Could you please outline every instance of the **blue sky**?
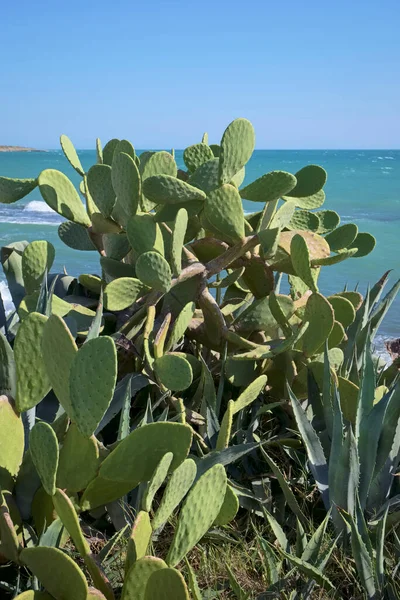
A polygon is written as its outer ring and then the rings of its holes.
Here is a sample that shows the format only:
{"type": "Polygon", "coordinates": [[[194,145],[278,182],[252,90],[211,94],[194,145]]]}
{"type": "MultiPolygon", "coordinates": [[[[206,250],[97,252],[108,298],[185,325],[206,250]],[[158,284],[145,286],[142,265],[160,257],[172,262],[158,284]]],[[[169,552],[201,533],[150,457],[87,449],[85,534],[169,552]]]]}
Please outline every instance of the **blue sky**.
{"type": "Polygon", "coordinates": [[[67,2],[15,0],[2,3],[0,26],[1,53],[0,144],[28,145],[43,148],[57,148],[59,133],[67,133],[79,148],[91,148],[97,135],[105,142],[112,137],[127,137],[139,148],[184,147],[199,140],[203,131],[208,130],[212,141],[218,142],[226,125],[237,116],[248,117],[255,125],[258,148],[400,148],[400,36],[400,8],[398,0],[277,1],[261,0],[146,1],[129,0],[71,0],[67,2]]]}

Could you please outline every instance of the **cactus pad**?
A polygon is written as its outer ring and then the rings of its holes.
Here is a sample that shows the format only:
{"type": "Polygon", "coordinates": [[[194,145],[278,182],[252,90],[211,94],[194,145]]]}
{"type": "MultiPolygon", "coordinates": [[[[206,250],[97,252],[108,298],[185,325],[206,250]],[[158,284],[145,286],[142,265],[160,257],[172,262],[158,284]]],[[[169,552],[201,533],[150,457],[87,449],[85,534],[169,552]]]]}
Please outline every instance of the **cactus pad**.
{"type": "Polygon", "coordinates": [[[16,392],[16,406],[19,412],[25,411],[33,407],[41,401],[50,390],[50,382],[42,355],[41,348],[41,344],[47,322],[47,317],[33,311],[23,320],[19,327],[16,337],[14,347],[14,356],[16,368],[17,381],[16,392]]]}
{"type": "Polygon", "coordinates": [[[306,305],[304,319],[310,323],[303,336],[303,351],[306,356],[310,357],[317,351],[328,338],[334,325],[334,313],[333,309],[327,300],[321,294],[313,293],[309,298],[306,305]]]}
{"type": "Polygon", "coordinates": [[[171,568],[166,568],[154,572],[149,578],[146,588],[144,600],[170,600],[171,598],[174,600],[190,600],[190,598],[184,578],[178,570],[171,568]]]}
{"type": "Polygon", "coordinates": [[[314,213],[318,218],[320,222],[318,233],[323,234],[331,231],[338,227],[340,223],[340,216],[335,211],[329,210],[322,210],[314,213]]]}
{"type": "MultiPolygon", "coordinates": [[[[241,314],[237,324],[239,329],[245,331],[261,331],[259,330],[269,331],[277,328],[278,325],[271,311],[268,298],[263,298],[265,299],[256,300],[241,314]]],[[[282,310],[286,318],[288,319],[295,313],[295,307],[293,301],[287,296],[281,295],[277,295],[282,310]]]]}
{"type": "Polygon", "coordinates": [[[302,230],[311,231],[320,233],[321,224],[318,215],[307,210],[301,209],[295,211],[288,225],[288,229],[302,230]]]}
{"type": "Polygon", "coordinates": [[[305,239],[311,260],[321,258],[330,257],[330,248],[325,238],[315,233],[311,232],[292,230],[294,231],[286,231],[281,234],[279,240],[279,247],[289,254],[290,254],[291,239],[296,235],[299,235],[305,239]]]}
{"type": "Polygon", "coordinates": [[[153,366],[158,380],[166,388],[173,391],[182,391],[190,387],[193,380],[193,373],[192,368],[187,359],[177,354],[171,353],[156,359],[153,366]]]}
{"type": "Polygon", "coordinates": [[[60,140],[61,147],[67,159],[73,168],[82,176],[85,174],[84,170],[81,163],[75,148],[71,140],[65,135],[61,135],[60,140]]]}
{"type": "Polygon", "coordinates": [[[109,165],[95,164],[89,170],[87,176],[87,183],[89,191],[97,207],[105,217],[110,217],[116,202],[116,197],[111,178],[111,168],[109,165]]]}
{"type": "Polygon", "coordinates": [[[13,351],[6,337],[0,332],[0,396],[4,394],[13,398],[16,396],[16,373],[14,356],[13,351]]]}
{"type": "Polygon", "coordinates": [[[233,415],[234,401],[229,399],[226,410],[222,419],[220,428],[216,444],[216,450],[221,451],[228,447],[231,435],[232,426],[233,422],[233,415]]]}
{"type": "Polygon", "coordinates": [[[106,286],[104,294],[104,305],[107,310],[116,311],[120,311],[125,309],[132,305],[139,298],[149,291],[149,288],[143,284],[140,280],[128,277],[122,277],[113,281],[106,286]]]}
{"type": "Polygon", "coordinates": [[[93,434],[107,409],[113,396],[117,375],[117,356],[114,341],[107,335],[87,341],[75,355],[71,363],[69,383],[70,389],[70,399],[72,411],[71,418],[77,425],[82,435],[89,437],[93,434]]]}
{"type": "Polygon", "coordinates": [[[332,307],[333,307],[335,320],[341,323],[345,329],[354,321],[355,317],[355,309],[352,303],[347,298],[339,296],[334,295],[327,298],[332,307]]]}
{"type": "Polygon", "coordinates": [[[363,257],[367,255],[372,252],[376,244],[376,240],[374,236],[369,233],[365,232],[359,232],[353,242],[350,245],[348,249],[357,248],[357,252],[354,254],[354,258],[363,257]]]}
{"type": "Polygon", "coordinates": [[[59,171],[52,169],[46,169],[40,173],[38,180],[39,187],[42,197],[51,208],[65,218],[76,223],[86,226],[90,226],[91,222],[86,212],[76,189],[66,175],[59,171]]]}
{"type": "Polygon", "coordinates": [[[127,227],[127,233],[130,244],[137,256],[145,252],[152,251],[156,251],[163,255],[164,255],[164,243],[162,233],[160,227],[156,221],[154,215],[146,213],[142,213],[136,215],[129,219],[127,227]]]}
{"type": "Polygon", "coordinates": [[[68,496],[62,491],[62,490],[57,489],[53,498],[54,507],[64,526],[70,535],[76,548],[83,558],[90,553],[90,547],[83,535],[79,524],[79,520],[73,504],[68,496]]]}
{"type": "Polygon", "coordinates": [[[22,257],[22,269],[26,293],[30,294],[38,290],[42,282],[45,272],[49,272],[54,261],[55,255],[54,246],[50,243],[41,239],[40,241],[34,241],[27,246],[24,251],[22,257]]]}
{"type": "Polygon", "coordinates": [[[170,289],[172,274],[168,262],[158,252],[150,251],[140,255],[136,263],[136,274],[142,283],[160,292],[166,292],[170,289]]]}
{"type": "Polygon", "coordinates": [[[239,500],[236,494],[231,487],[227,484],[225,496],[222,506],[218,515],[214,523],[215,525],[220,526],[226,525],[234,519],[239,509],[239,500]]]}
{"type": "Polygon", "coordinates": [[[148,581],[151,575],[156,571],[167,568],[166,563],[161,559],[151,556],[145,556],[134,563],[128,572],[125,578],[121,598],[121,600],[145,600],[145,592],[148,581]]]}
{"type": "Polygon", "coordinates": [[[99,465],[99,451],[97,442],[94,436],[89,438],[82,435],[75,424],[71,423],[64,438],[62,447],[60,451],[59,464],[57,476],[57,486],[71,493],[80,492],[95,478],[99,465]],[[75,468],[79,463],[79,469],[75,468]]]}
{"type": "Polygon", "coordinates": [[[173,454],[169,452],[162,457],[155,470],[144,494],[142,503],[143,505],[143,510],[150,512],[152,508],[152,505],[155,495],[164,482],[168,474],[173,458],[173,454]]]}
{"type": "Polygon", "coordinates": [[[43,358],[51,385],[60,403],[70,417],[72,411],[69,390],[69,378],[71,365],[78,350],[74,340],[68,328],[62,318],[55,315],[51,315],[46,324],[43,335],[42,346],[42,350],[43,358]]]}
{"type": "Polygon", "coordinates": [[[186,166],[190,172],[193,172],[202,165],[208,161],[214,158],[213,153],[211,149],[207,144],[203,143],[199,143],[188,147],[184,150],[183,157],[186,166]]]}
{"type": "Polygon", "coordinates": [[[37,179],[17,179],[4,177],[0,177],[0,203],[10,204],[15,202],[21,199],[27,195],[36,188],[37,184],[37,179]]]}
{"type": "Polygon", "coordinates": [[[267,375],[261,375],[255,379],[248,386],[233,403],[232,414],[234,415],[238,412],[251,404],[256,399],[266,386],[267,380],[267,375]]]}
{"type": "Polygon", "coordinates": [[[195,478],[197,470],[195,462],[191,459],[186,459],[178,468],[174,470],[166,487],[158,509],[154,516],[152,523],[153,529],[157,529],[163,525],[170,517],[179,504],[191,487],[195,478]]]}
{"type": "Polygon", "coordinates": [[[15,597],[15,600],[52,600],[52,597],[46,592],[29,590],[27,591],[22,593],[15,597]]]}
{"type": "Polygon", "coordinates": [[[310,197],[316,194],[322,189],[326,182],[327,178],[327,173],[322,167],[315,165],[308,165],[297,172],[295,175],[297,182],[295,188],[291,190],[290,194],[286,195],[295,198],[301,198],[310,197]]]}
{"type": "Polygon", "coordinates": [[[120,141],[119,139],[114,138],[110,140],[109,140],[104,147],[102,153],[102,163],[111,166],[113,161],[114,153],[120,141]]]}
{"type": "Polygon", "coordinates": [[[46,590],[57,600],[87,600],[88,586],[85,578],[82,572],[72,559],[59,549],[44,546],[42,547],[26,548],[21,552],[20,559],[38,579],[46,590]]]}
{"type": "Polygon", "coordinates": [[[18,538],[11,515],[10,516],[9,508],[5,500],[3,493],[0,490],[0,535],[1,543],[0,547],[2,556],[13,562],[18,563],[19,561],[19,556],[20,546],[18,538]]]}
{"type": "Polygon", "coordinates": [[[103,245],[106,256],[112,259],[119,261],[126,257],[130,250],[131,249],[127,235],[124,233],[112,233],[108,234],[103,234],[103,245]]]}
{"type": "Polygon", "coordinates": [[[348,379],[342,377],[338,377],[338,385],[339,389],[340,403],[344,418],[349,421],[354,425],[356,421],[356,416],[358,403],[359,391],[359,387],[348,379]]]}
{"type": "Polygon", "coordinates": [[[207,195],[204,211],[205,217],[212,226],[221,234],[223,238],[233,242],[241,240],[245,236],[244,223],[244,216],[242,202],[238,191],[233,185],[226,184],[207,195]]]}
{"type": "Polygon", "coordinates": [[[242,168],[249,160],[253,152],[255,144],[255,133],[252,125],[247,119],[239,118],[230,123],[223,134],[220,147],[219,166],[219,181],[221,185],[230,183],[232,179],[242,168]]]}
{"type": "Polygon", "coordinates": [[[58,229],[58,234],[62,242],[71,248],[83,251],[95,251],[96,249],[89,237],[86,227],[69,221],[61,223],[58,229]]]}
{"type": "Polygon", "coordinates": [[[149,546],[152,534],[152,529],[148,512],[140,511],[137,515],[128,541],[126,561],[125,566],[125,572],[128,572],[131,566],[138,560],[142,558],[146,555],[148,547],[149,546]]]}
{"type": "Polygon", "coordinates": [[[317,270],[312,271],[310,263],[310,257],[306,241],[302,236],[297,234],[292,238],[290,250],[291,261],[296,274],[313,292],[318,292],[315,275],[317,274],[317,270]]]}
{"type": "Polygon", "coordinates": [[[197,543],[201,539],[211,526],[217,517],[224,501],[226,491],[227,481],[225,470],[221,464],[216,464],[202,475],[198,480],[189,493],[181,510],[172,543],[168,553],[166,561],[168,565],[174,566],[181,561],[184,557],[197,543]]]}
{"type": "Polygon", "coordinates": [[[38,473],[44,489],[48,495],[53,496],[56,490],[56,477],[59,459],[59,450],[57,437],[52,427],[47,423],[43,421],[39,421],[34,426],[31,431],[29,438],[29,447],[32,460],[38,473]]]}
{"type": "Polygon", "coordinates": [[[141,180],[138,168],[135,162],[134,158],[124,152],[116,151],[114,155],[112,166],[112,184],[117,197],[117,206],[124,214],[127,220],[137,212],[141,195],[141,180]]]}
{"type": "Polygon", "coordinates": [[[195,303],[192,301],[186,304],[182,310],[178,315],[174,323],[168,340],[166,346],[166,351],[173,349],[174,345],[178,343],[183,336],[189,324],[192,319],[195,309],[195,303]]]}
{"type": "Polygon", "coordinates": [[[189,184],[201,190],[207,194],[219,187],[219,158],[213,158],[202,165],[191,175],[188,181],[189,184]]]}
{"type": "Polygon", "coordinates": [[[182,207],[178,212],[175,219],[172,235],[171,262],[172,269],[174,276],[179,276],[182,266],[182,253],[188,222],[188,212],[182,207]]]}
{"type": "Polygon", "coordinates": [[[158,175],[147,178],[143,183],[143,192],[148,199],[157,204],[171,204],[191,202],[205,199],[205,193],[201,190],[187,183],[169,175],[158,175]]]}
{"type": "Polygon", "coordinates": [[[332,251],[339,251],[350,246],[356,238],[358,232],[358,228],[354,223],[349,223],[341,226],[335,229],[331,232],[326,235],[325,239],[328,243],[332,251]]]}
{"type": "Polygon", "coordinates": [[[158,463],[167,452],[172,452],[174,456],[171,469],[177,468],[185,459],[191,446],[192,436],[190,427],[182,424],[169,422],[158,422],[143,426],[135,430],[122,440],[101,465],[99,475],[111,481],[132,482],[132,488],[139,483],[150,480],[158,463]]]}
{"type": "Polygon", "coordinates": [[[256,202],[271,202],[277,200],[291,191],[296,185],[297,181],[294,175],[284,171],[274,171],[264,175],[245,187],[239,192],[242,198],[256,202]]]}

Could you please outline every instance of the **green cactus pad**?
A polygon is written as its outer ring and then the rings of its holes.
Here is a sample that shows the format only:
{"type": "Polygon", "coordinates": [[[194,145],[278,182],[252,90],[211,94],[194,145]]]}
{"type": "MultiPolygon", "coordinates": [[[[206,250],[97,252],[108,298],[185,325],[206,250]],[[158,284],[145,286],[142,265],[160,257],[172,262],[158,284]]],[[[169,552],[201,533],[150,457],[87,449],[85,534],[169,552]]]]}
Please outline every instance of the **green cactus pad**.
{"type": "Polygon", "coordinates": [[[167,568],[167,564],[161,559],[151,556],[145,556],[134,563],[126,575],[122,591],[121,600],[145,600],[145,592],[148,581],[151,575],[155,572],[167,568]]]}
{"type": "Polygon", "coordinates": [[[293,202],[297,207],[309,210],[321,207],[325,200],[325,192],[321,189],[320,191],[312,195],[304,197],[295,197],[291,195],[284,196],[282,200],[293,202]]]}
{"type": "Polygon", "coordinates": [[[164,387],[173,391],[182,391],[190,387],[193,380],[193,372],[190,363],[183,357],[178,354],[170,353],[156,359],[153,366],[157,378],[164,387]]]}
{"type": "Polygon", "coordinates": [[[71,493],[81,492],[96,476],[99,465],[99,450],[97,442],[94,436],[88,437],[82,435],[75,424],[71,423],[64,438],[62,447],[60,451],[59,464],[57,475],[57,486],[71,493]],[[79,464],[79,469],[75,468],[79,464]]]}
{"type": "Polygon", "coordinates": [[[191,487],[195,478],[197,470],[196,463],[191,459],[186,459],[178,468],[174,470],[166,487],[159,506],[154,516],[151,527],[155,530],[162,526],[170,518],[172,514],[191,487]]]}
{"type": "Polygon", "coordinates": [[[171,204],[191,202],[205,199],[205,193],[201,190],[187,183],[169,175],[155,175],[147,178],[143,183],[143,192],[148,199],[157,204],[171,204]]]}
{"type": "Polygon", "coordinates": [[[186,211],[189,217],[196,217],[204,207],[204,201],[193,201],[184,203],[159,205],[157,211],[154,216],[155,220],[159,223],[166,223],[173,222],[176,218],[179,211],[184,208],[186,211]]]}
{"type": "Polygon", "coordinates": [[[335,320],[341,323],[345,329],[354,321],[355,317],[355,310],[353,304],[347,299],[343,297],[334,295],[335,296],[329,296],[327,299],[333,308],[334,312],[335,320]]]}
{"type": "Polygon", "coordinates": [[[214,520],[214,525],[221,526],[226,525],[232,521],[235,517],[239,509],[239,501],[238,497],[231,487],[227,484],[225,496],[222,506],[218,515],[215,521],[214,520]]]}
{"type": "Polygon", "coordinates": [[[3,493],[0,490],[0,537],[1,541],[0,550],[1,550],[0,555],[18,564],[19,562],[19,553],[21,549],[18,538],[11,515],[10,516],[9,508],[5,500],[3,493]]]}
{"type": "Polygon", "coordinates": [[[132,159],[135,159],[136,155],[136,153],[132,143],[127,140],[124,139],[119,142],[117,146],[116,145],[115,153],[125,153],[129,155],[132,159]]]}
{"type": "Polygon", "coordinates": [[[140,511],[137,515],[129,538],[126,555],[125,569],[125,573],[127,573],[133,564],[138,560],[142,558],[147,554],[148,546],[149,546],[152,534],[152,529],[148,512],[140,511]]]}
{"type": "Polygon", "coordinates": [[[40,421],[35,424],[30,433],[29,440],[29,446],[32,460],[38,473],[44,489],[48,495],[53,496],[56,490],[56,477],[59,459],[59,450],[57,437],[52,427],[44,421],[40,421]]]}
{"type": "Polygon", "coordinates": [[[145,511],[149,512],[152,510],[152,506],[155,495],[160,488],[164,482],[168,474],[173,459],[173,455],[170,451],[162,457],[155,470],[145,492],[143,496],[142,504],[145,511]]]}
{"type": "Polygon", "coordinates": [[[120,152],[116,151],[114,155],[111,174],[113,187],[117,197],[117,206],[124,214],[127,220],[137,212],[141,195],[141,180],[138,168],[133,158],[128,154],[124,152],[120,152]]]}
{"type": "Polygon", "coordinates": [[[93,232],[98,234],[121,233],[121,228],[113,219],[104,217],[101,213],[97,212],[91,215],[92,225],[93,232]]]}
{"type": "Polygon", "coordinates": [[[164,255],[164,243],[162,233],[160,227],[156,221],[154,215],[146,213],[142,213],[136,215],[129,219],[127,226],[127,233],[130,244],[137,256],[149,251],[157,251],[159,254],[164,255]]]}
{"type": "Polygon", "coordinates": [[[186,304],[182,310],[178,315],[171,329],[171,332],[166,345],[166,350],[167,352],[173,349],[174,345],[178,343],[185,333],[192,319],[195,309],[195,303],[192,301],[186,304]]]}
{"type": "Polygon", "coordinates": [[[56,512],[72,539],[76,548],[83,558],[90,553],[90,547],[83,535],[80,526],[78,516],[73,504],[68,496],[60,489],[56,489],[53,498],[53,502],[56,512]]]}
{"type": "Polygon", "coordinates": [[[101,278],[95,275],[85,274],[81,274],[78,278],[79,283],[88,290],[94,294],[100,295],[102,287],[102,282],[101,278]]]}
{"type": "Polygon", "coordinates": [[[290,229],[312,231],[320,233],[320,226],[321,228],[320,220],[317,214],[304,209],[300,209],[295,211],[287,227],[290,229]]]}
{"type": "Polygon", "coordinates": [[[297,172],[295,175],[297,182],[296,187],[292,189],[289,195],[296,198],[302,198],[312,196],[320,191],[326,183],[327,177],[327,173],[322,167],[315,165],[308,165],[297,172]]]}
{"type": "Polygon", "coordinates": [[[114,138],[110,140],[109,140],[104,147],[102,152],[103,158],[103,164],[105,164],[111,166],[113,161],[114,153],[120,141],[119,139],[114,138]]]}
{"type": "Polygon", "coordinates": [[[107,310],[116,311],[120,311],[125,309],[132,305],[139,298],[149,291],[150,288],[146,286],[138,279],[127,277],[121,277],[113,281],[106,286],[104,294],[104,305],[107,310]]]}
{"type": "Polygon", "coordinates": [[[179,276],[182,266],[182,253],[188,222],[188,212],[182,207],[178,212],[175,219],[172,235],[171,262],[172,271],[175,276],[179,276]]]}
{"type": "Polygon", "coordinates": [[[24,319],[20,325],[15,339],[14,348],[14,356],[16,368],[17,381],[16,392],[16,406],[19,412],[25,411],[35,406],[47,395],[51,387],[44,360],[41,351],[41,343],[44,335],[47,319],[48,318],[38,313],[32,312],[24,319]]]}
{"type": "Polygon", "coordinates": [[[357,248],[357,252],[354,254],[354,258],[363,257],[367,255],[372,252],[376,244],[376,240],[374,236],[369,233],[365,232],[359,232],[353,242],[349,245],[349,249],[357,248]]]}
{"type": "Polygon", "coordinates": [[[89,170],[87,176],[87,183],[89,191],[97,207],[105,217],[110,217],[116,202],[116,195],[112,184],[111,173],[111,166],[104,164],[95,164],[89,170]]]}
{"type": "Polygon", "coordinates": [[[61,223],[58,229],[58,234],[62,242],[71,248],[83,251],[95,251],[96,249],[89,237],[87,229],[83,226],[69,221],[61,223]]]}
{"type": "Polygon", "coordinates": [[[51,315],[46,324],[43,335],[42,346],[42,353],[48,376],[52,387],[60,403],[70,417],[72,412],[69,389],[69,380],[71,365],[75,356],[78,351],[75,341],[70,332],[63,319],[55,315],[51,315]]]}
{"type": "Polygon", "coordinates": [[[16,371],[13,351],[6,337],[0,332],[0,396],[4,394],[13,398],[16,396],[16,371]]]}
{"type": "Polygon", "coordinates": [[[258,237],[260,242],[260,247],[262,251],[262,255],[264,259],[266,259],[274,257],[277,251],[281,230],[278,226],[277,228],[270,228],[263,230],[258,233],[258,237]]]}
{"type": "Polygon", "coordinates": [[[204,535],[212,525],[217,517],[224,501],[227,483],[227,479],[224,467],[220,464],[216,464],[202,475],[198,480],[189,493],[181,510],[172,543],[168,553],[166,561],[169,566],[174,566],[180,562],[184,557],[197,543],[204,535]]]}
{"type": "Polygon", "coordinates": [[[362,296],[359,292],[353,291],[345,291],[334,295],[335,297],[338,296],[345,298],[351,302],[353,306],[356,311],[361,307],[363,301],[363,297],[362,296]]]}
{"type": "Polygon", "coordinates": [[[38,579],[46,590],[57,600],[87,600],[88,586],[85,578],[82,572],[72,559],[63,552],[55,547],[44,547],[25,548],[20,555],[20,559],[38,579]]]}
{"type": "Polygon", "coordinates": [[[330,304],[321,294],[313,293],[309,298],[306,305],[304,319],[310,323],[303,336],[303,351],[306,356],[310,357],[315,353],[328,338],[334,325],[334,311],[330,304]]]}
{"type": "Polygon", "coordinates": [[[340,216],[335,211],[329,210],[318,211],[314,213],[318,218],[320,222],[320,225],[317,233],[322,234],[327,233],[333,230],[339,226],[340,222],[340,216]]]}
{"type": "Polygon", "coordinates": [[[283,204],[278,210],[273,217],[269,227],[272,229],[277,228],[282,229],[288,227],[294,215],[296,209],[296,205],[292,202],[288,201],[283,204]]]}
{"type": "Polygon", "coordinates": [[[323,258],[313,259],[311,261],[311,266],[316,267],[334,265],[344,261],[356,255],[357,253],[357,248],[347,250],[343,250],[338,254],[323,258]]]}
{"type": "Polygon", "coordinates": [[[100,263],[108,279],[106,277],[106,281],[108,281],[122,277],[135,278],[136,274],[135,268],[133,265],[117,260],[102,256],[100,259],[100,263]]]}
{"type": "Polygon", "coordinates": [[[262,375],[258,377],[251,383],[248,386],[233,403],[232,414],[234,415],[238,412],[251,404],[259,395],[265,387],[267,382],[267,375],[262,375]]]}
{"type": "Polygon", "coordinates": [[[67,135],[61,135],[60,140],[61,147],[67,159],[73,168],[74,168],[82,177],[85,173],[75,148],[72,142],[67,135]]]}
{"type": "MultiPolygon", "coordinates": [[[[342,324],[335,320],[334,325],[328,339],[328,349],[333,348],[339,346],[341,342],[342,342],[346,335],[342,324]]],[[[320,351],[322,352],[323,350],[321,347],[320,351]]]]}
{"type": "Polygon", "coordinates": [[[186,457],[191,445],[192,436],[190,427],[179,423],[165,422],[159,422],[146,425],[135,430],[122,440],[101,465],[99,473],[101,477],[112,481],[132,483],[132,488],[139,483],[150,480],[158,463],[167,452],[172,452],[174,456],[171,467],[172,470],[178,467],[186,457]]]}
{"type": "Polygon", "coordinates": [[[176,178],[177,172],[177,167],[173,156],[169,152],[163,151],[159,152],[146,152],[140,155],[140,170],[143,181],[151,176],[160,175],[169,175],[176,178]]]}
{"type": "Polygon", "coordinates": [[[219,231],[223,238],[233,242],[241,240],[245,235],[243,206],[239,193],[233,185],[226,184],[214,191],[209,193],[206,200],[204,210],[204,216],[215,229],[219,231]]]}
{"type": "Polygon", "coordinates": [[[226,377],[230,383],[236,387],[248,386],[255,378],[257,374],[258,368],[256,361],[235,361],[229,356],[225,364],[225,373],[226,377]]]}
{"type": "Polygon", "coordinates": [[[96,478],[92,480],[86,488],[81,498],[81,509],[85,511],[94,509],[98,507],[103,507],[108,504],[123,497],[138,484],[134,481],[134,485],[127,481],[121,482],[117,482],[97,476],[96,478]]]}
{"type": "Polygon", "coordinates": [[[213,153],[211,149],[207,144],[203,143],[199,143],[188,147],[184,150],[183,157],[186,166],[190,172],[193,172],[206,162],[214,158],[213,153]]]}
{"type": "MultiPolygon", "coordinates": [[[[264,298],[253,302],[240,316],[237,323],[238,327],[241,331],[258,331],[263,330],[268,332],[277,328],[278,324],[272,314],[269,304],[268,298],[264,298]]],[[[288,319],[295,313],[295,307],[293,301],[288,296],[282,295],[277,295],[282,310],[286,318],[288,319]]]]}
{"type": "Polygon", "coordinates": [[[11,204],[23,198],[36,188],[38,183],[36,179],[19,179],[3,177],[0,177],[0,203],[11,204]]]}
{"type": "Polygon", "coordinates": [[[184,579],[180,572],[172,568],[168,568],[164,569],[161,569],[153,573],[149,578],[146,588],[144,600],[170,600],[171,598],[174,600],[190,600],[190,596],[184,579]]]}
{"type": "Polygon", "coordinates": [[[234,401],[229,399],[226,410],[222,419],[220,428],[216,444],[216,450],[221,451],[228,447],[231,435],[232,426],[233,422],[233,413],[234,401]]]}
{"type": "Polygon", "coordinates": [[[324,237],[312,232],[292,230],[293,231],[286,231],[281,233],[279,240],[279,247],[289,254],[290,254],[291,239],[296,235],[299,235],[305,239],[311,260],[316,259],[330,257],[330,248],[324,237]]]}
{"type": "Polygon", "coordinates": [[[32,516],[36,531],[39,534],[49,527],[57,518],[52,499],[52,497],[46,493],[43,487],[40,487],[35,493],[33,497],[31,509],[32,516]]]}
{"type": "Polygon", "coordinates": [[[117,356],[116,349],[113,339],[107,336],[103,336],[88,341],[81,347],[72,360],[69,379],[70,399],[72,411],[71,419],[76,423],[82,435],[89,437],[94,433],[109,405],[113,396],[117,375],[117,356]]]}
{"type": "Polygon", "coordinates": [[[296,186],[297,180],[293,174],[283,171],[273,171],[262,176],[241,190],[239,191],[242,198],[256,202],[271,202],[277,200],[291,191],[296,186]]]}
{"type": "Polygon", "coordinates": [[[348,223],[341,226],[335,229],[331,232],[326,235],[325,239],[329,245],[331,250],[336,252],[349,247],[354,241],[358,233],[358,226],[352,223],[348,223]]]}
{"type": "Polygon", "coordinates": [[[247,119],[239,118],[230,123],[224,133],[221,140],[219,162],[219,181],[221,185],[230,183],[232,179],[249,160],[253,152],[255,144],[255,135],[253,126],[247,119]]]}
{"type": "Polygon", "coordinates": [[[26,247],[22,255],[22,268],[25,287],[27,294],[30,294],[40,289],[43,278],[46,271],[49,272],[53,264],[55,256],[55,250],[52,244],[43,240],[38,240],[31,243],[26,247]]]}
{"type": "Polygon", "coordinates": [[[188,181],[189,184],[201,190],[207,194],[213,191],[219,187],[219,158],[213,158],[200,166],[190,177],[188,181]]]}
{"type": "Polygon", "coordinates": [[[112,233],[108,234],[104,234],[102,239],[103,243],[104,250],[107,257],[119,261],[126,257],[130,250],[130,244],[127,235],[124,233],[112,233]]]}
{"type": "Polygon", "coordinates": [[[61,172],[53,169],[46,169],[40,173],[38,180],[39,187],[42,197],[51,208],[65,218],[76,223],[86,226],[90,226],[91,222],[82,203],[78,193],[68,177],[61,172]]]}
{"type": "Polygon", "coordinates": [[[314,273],[312,272],[310,262],[310,257],[306,241],[302,236],[297,234],[292,237],[290,251],[291,261],[296,274],[313,292],[319,292],[316,283],[316,276],[317,272],[314,268],[314,273]]]}
{"type": "Polygon", "coordinates": [[[168,262],[158,252],[150,251],[140,255],[136,263],[136,273],[141,282],[153,289],[162,292],[166,292],[170,289],[172,274],[168,262]]]}

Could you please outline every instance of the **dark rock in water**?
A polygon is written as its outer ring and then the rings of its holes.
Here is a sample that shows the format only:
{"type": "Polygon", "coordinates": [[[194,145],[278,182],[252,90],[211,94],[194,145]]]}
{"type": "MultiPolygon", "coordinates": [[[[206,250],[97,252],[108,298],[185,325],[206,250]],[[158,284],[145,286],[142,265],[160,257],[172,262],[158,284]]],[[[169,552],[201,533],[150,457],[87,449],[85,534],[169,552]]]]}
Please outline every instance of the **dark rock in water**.
{"type": "Polygon", "coordinates": [[[386,340],[385,342],[385,346],[392,360],[393,361],[400,357],[400,338],[396,338],[398,339],[386,340]]]}

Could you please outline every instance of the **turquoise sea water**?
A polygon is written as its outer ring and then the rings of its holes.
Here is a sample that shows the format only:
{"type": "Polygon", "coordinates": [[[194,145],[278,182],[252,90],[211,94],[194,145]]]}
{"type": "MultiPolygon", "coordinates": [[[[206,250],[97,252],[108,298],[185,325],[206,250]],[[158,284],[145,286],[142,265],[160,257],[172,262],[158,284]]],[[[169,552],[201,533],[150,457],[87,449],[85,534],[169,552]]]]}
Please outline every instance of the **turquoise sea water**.
{"type": "MultiPolygon", "coordinates": [[[[371,232],[377,238],[377,245],[373,253],[364,258],[348,260],[338,265],[323,269],[320,281],[321,290],[327,294],[340,291],[346,283],[351,290],[358,282],[360,291],[364,291],[369,283],[374,284],[386,270],[392,269],[391,282],[400,277],[400,150],[371,150],[367,151],[309,150],[288,151],[256,150],[246,168],[246,184],[270,170],[285,170],[294,173],[306,164],[319,164],[328,171],[328,180],[325,188],[327,197],[323,208],[335,210],[340,214],[342,223],[355,222],[361,231],[371,232]]],[[[0,246],[18,240],[46,239],[56,246],[56,260],[53,270],[59,271],[65,266],[68,272],[73,275],[85,272],[98,273],[98,260],[95,252],[80,252],[69,249],[60,242],[57,233],[57,225],[63,220],[41,200],[40,192],[36,189],[28,197],[13,205],[0,205],[0,246]]],[[[44,153],[0,153],[0,175],[12,177],[36,177],[44,168],[55,168],[64,172],[78,185],[80,178],[69,165],[61,151],[52,151],[44,153]]],[[[393,305],[380,331],[383,336],[400,337],[400,297],[393,305]]],[[[89,168],[96,160],[94,151],[84,150],[79,152],[84,169],[89,168]]],[[[259,205],[246,201],[245,210],[252,212],[259,209],[259,205]]],[[[183,167],[182,152],[176,151],[177,164],[183,167]]],[[[0,289],[7,300],[7,293],[0,273],[0,289]]]]}

